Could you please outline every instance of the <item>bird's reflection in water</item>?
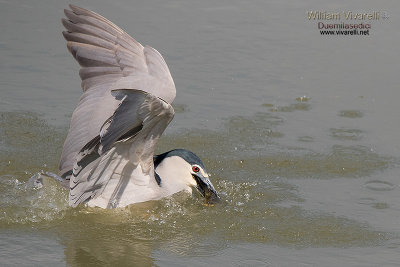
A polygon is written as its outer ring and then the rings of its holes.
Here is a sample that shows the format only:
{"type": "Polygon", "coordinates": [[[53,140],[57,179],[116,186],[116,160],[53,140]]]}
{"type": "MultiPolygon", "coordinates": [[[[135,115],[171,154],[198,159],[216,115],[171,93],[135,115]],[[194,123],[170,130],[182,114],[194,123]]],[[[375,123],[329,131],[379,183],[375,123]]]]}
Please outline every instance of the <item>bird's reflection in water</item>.
{"type": "Polygon", "coordinates": [[[135,240],[115,234],[119,231],[111,231],[105,234],[101,235],[94,231],[82,233],[74,238],[70,239],[66,242],[65,255],[67,264],[70,266],[109,266],[113,265],[118,266],[152,266],[153,260],[151,256],[153,248],[153,242],[151,241],[135,240]]]}
{"type": "MultiPolygon", "coordinates": [[[[169,199],[139,203],[120,209],[107,210],[96,208],[80,207],[76,209],[71,209],[67,215],[69,224],[63,226],[64,230],[60,232],[61,243],[65,246],[65,255],[67,264],[71,266],[150,266],[154,265],[152,254],[154,250],[159,249],[171,251],[179,254],[190,249],[194,242],[195,236],[183,230],[184,235],[180,234],[180,226],[189,215],[183,216],[180,222],[178,217],[185,213],[186,208],[181,203],[186,201],[193,202],[190,194],[181,192],[169,199]]],[[[188,204],[198,205],[198,203],[186,203],[188,204]]]]}
{"type": "Polygon", "coordinates": [[[147,237],[143,230],[143,226],[138,226],[144,222],[144,217],[136,216],[140,223],[136,223],[129,218],[130,210],[124,210],[109,212],[102,212],[96,209],[92,209],[82,208],[71,225],[67,226],[67,236],[63,236],[61,241],[65,246],[65,255],[67,264],[71,266],[151,266],[153,262],[151,255],[153,250],[153,239],[147,237]]]}

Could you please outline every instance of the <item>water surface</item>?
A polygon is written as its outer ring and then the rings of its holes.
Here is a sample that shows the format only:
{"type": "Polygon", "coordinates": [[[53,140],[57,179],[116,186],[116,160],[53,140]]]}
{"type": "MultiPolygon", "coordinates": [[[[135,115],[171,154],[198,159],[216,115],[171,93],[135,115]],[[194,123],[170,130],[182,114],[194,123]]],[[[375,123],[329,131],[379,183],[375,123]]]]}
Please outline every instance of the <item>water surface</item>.
{"type": "Polygon", "coordinates": [[[107,211],[81,207],[74,209],[67,207],[68,193],[51,180],[43,176],[45,187],[37,189],[29,179],[47,171],[55,172],[72,112],[80,96],[80,84],[77,65],[66,51],[60,19],[67,2],[39,1],[1,1],[0,18],[2,32],[0,50],[0,266],[43,266],[200,266],[209,265],[232,266],[396,266],[400,264],[400,239],[399,168],[400,159],[398,103],[398,69],[399,55],[397,50],[400,6],[392,1],[362,1],[326,3],[319,1],[201,1],[149,1],[138,3],[127,1],[79,1],[73,3],[95,10],[115,22],[142,43],[151,45],[163,54],[172,72],[179,93],[174,104],[176,115],[157,149],[159,153],[177,147],[191,149],[202,158],[223,201],[212,208],[204,206],[199,195],[176,194],[172,197],[119,210],[107,211]],[[308,21],[306,11],[315,10],[389,11],[390,20],[374,22],[370,36],[321,36],[313,22],[308,21]]]}

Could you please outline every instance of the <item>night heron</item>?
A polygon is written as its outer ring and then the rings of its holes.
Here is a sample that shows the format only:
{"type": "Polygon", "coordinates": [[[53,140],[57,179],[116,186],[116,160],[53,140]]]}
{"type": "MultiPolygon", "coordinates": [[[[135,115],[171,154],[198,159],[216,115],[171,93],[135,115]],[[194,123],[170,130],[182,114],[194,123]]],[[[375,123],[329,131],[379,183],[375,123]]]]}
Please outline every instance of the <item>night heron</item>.
{"type": "Polygon", "coordinates": [[[59,167],[62,183],[69,188],[69,205],[74,207],[81,203],[91,206],[106,208],[124,207],[134,203],[160,199],[181,191],[190,191],[194,187],[204,196],[208,205],[218,201],[219,197],[212,184],[200,158],[188,150],[178,149],[154,156],[154,151],[158,140],[175,115],[171,105],[176,95],[175,85],[165,61],[159,52],[148,46],[143,46],[116,25],[96,13],[70,4],[71,10],[65,10],[66,19],[61,20],[67,31],[63,32],[69,50],[81,67],[79,74],[82,80],[83,93],[76,108],[73,113],[68,134],[64,144],[59,167]]]}

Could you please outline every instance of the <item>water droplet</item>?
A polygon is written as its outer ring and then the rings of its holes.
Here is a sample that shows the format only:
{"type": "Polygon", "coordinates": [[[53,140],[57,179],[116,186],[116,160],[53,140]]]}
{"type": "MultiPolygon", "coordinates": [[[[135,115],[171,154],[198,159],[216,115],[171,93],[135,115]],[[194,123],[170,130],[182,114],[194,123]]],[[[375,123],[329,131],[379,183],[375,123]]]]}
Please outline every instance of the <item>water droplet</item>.
{"type": "Polygon", "coordinates": [[[335,138],[335,139],[344,140],[351,140],[356,141],[362,139],[362,137],[363,131],[358,129],[354,129],[336,128],[330,128],[331,136],[335,138]]]}
{"type": "Polygon", "coordinates": [[[309,136],[301,136],[297,138],[299,139],[298,140],[302,142],[313,142],[313,137],[309,136]]]}
{"type": "Polygon", "coordinates": [[[349,118],[359,118],[363,117],[363,113],[361,111],[355,110],[343,110],[339,112],[339,116],[349,118]]]}
{"type": "Polygon", "coordinates": [[[371,190],[378,191],[389,191],[394,189],[395,185],[394,185],[390,183],[385,181],[373,180],[365,183],[365,187],[371,190]]]}
{"type": "Polygon", "coordinates": [[[309,101],[310,98],[304,95],[304,96],[298,97],[295,99],[299,102],[305,102],[309,101]]]}

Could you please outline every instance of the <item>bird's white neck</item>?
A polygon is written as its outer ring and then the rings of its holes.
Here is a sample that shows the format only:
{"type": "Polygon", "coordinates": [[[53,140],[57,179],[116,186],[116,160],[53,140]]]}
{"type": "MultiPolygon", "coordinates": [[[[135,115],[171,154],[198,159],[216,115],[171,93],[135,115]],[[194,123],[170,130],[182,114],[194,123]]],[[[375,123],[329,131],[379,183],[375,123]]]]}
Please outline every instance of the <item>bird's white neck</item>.
{"type": "Polygon", "coordinates": [[[161,180],[161,185],[162,190],[166,190],[169,194],[173,194],[181,191],[185,191],[192,192],[192,187],[196,186],[196,182],[193,178],[191,174],[191,165],[184,160],[180,157],[176,156],[172,156],[164,159],[155,169],[156,173],[160,176],[161,180]]]}

